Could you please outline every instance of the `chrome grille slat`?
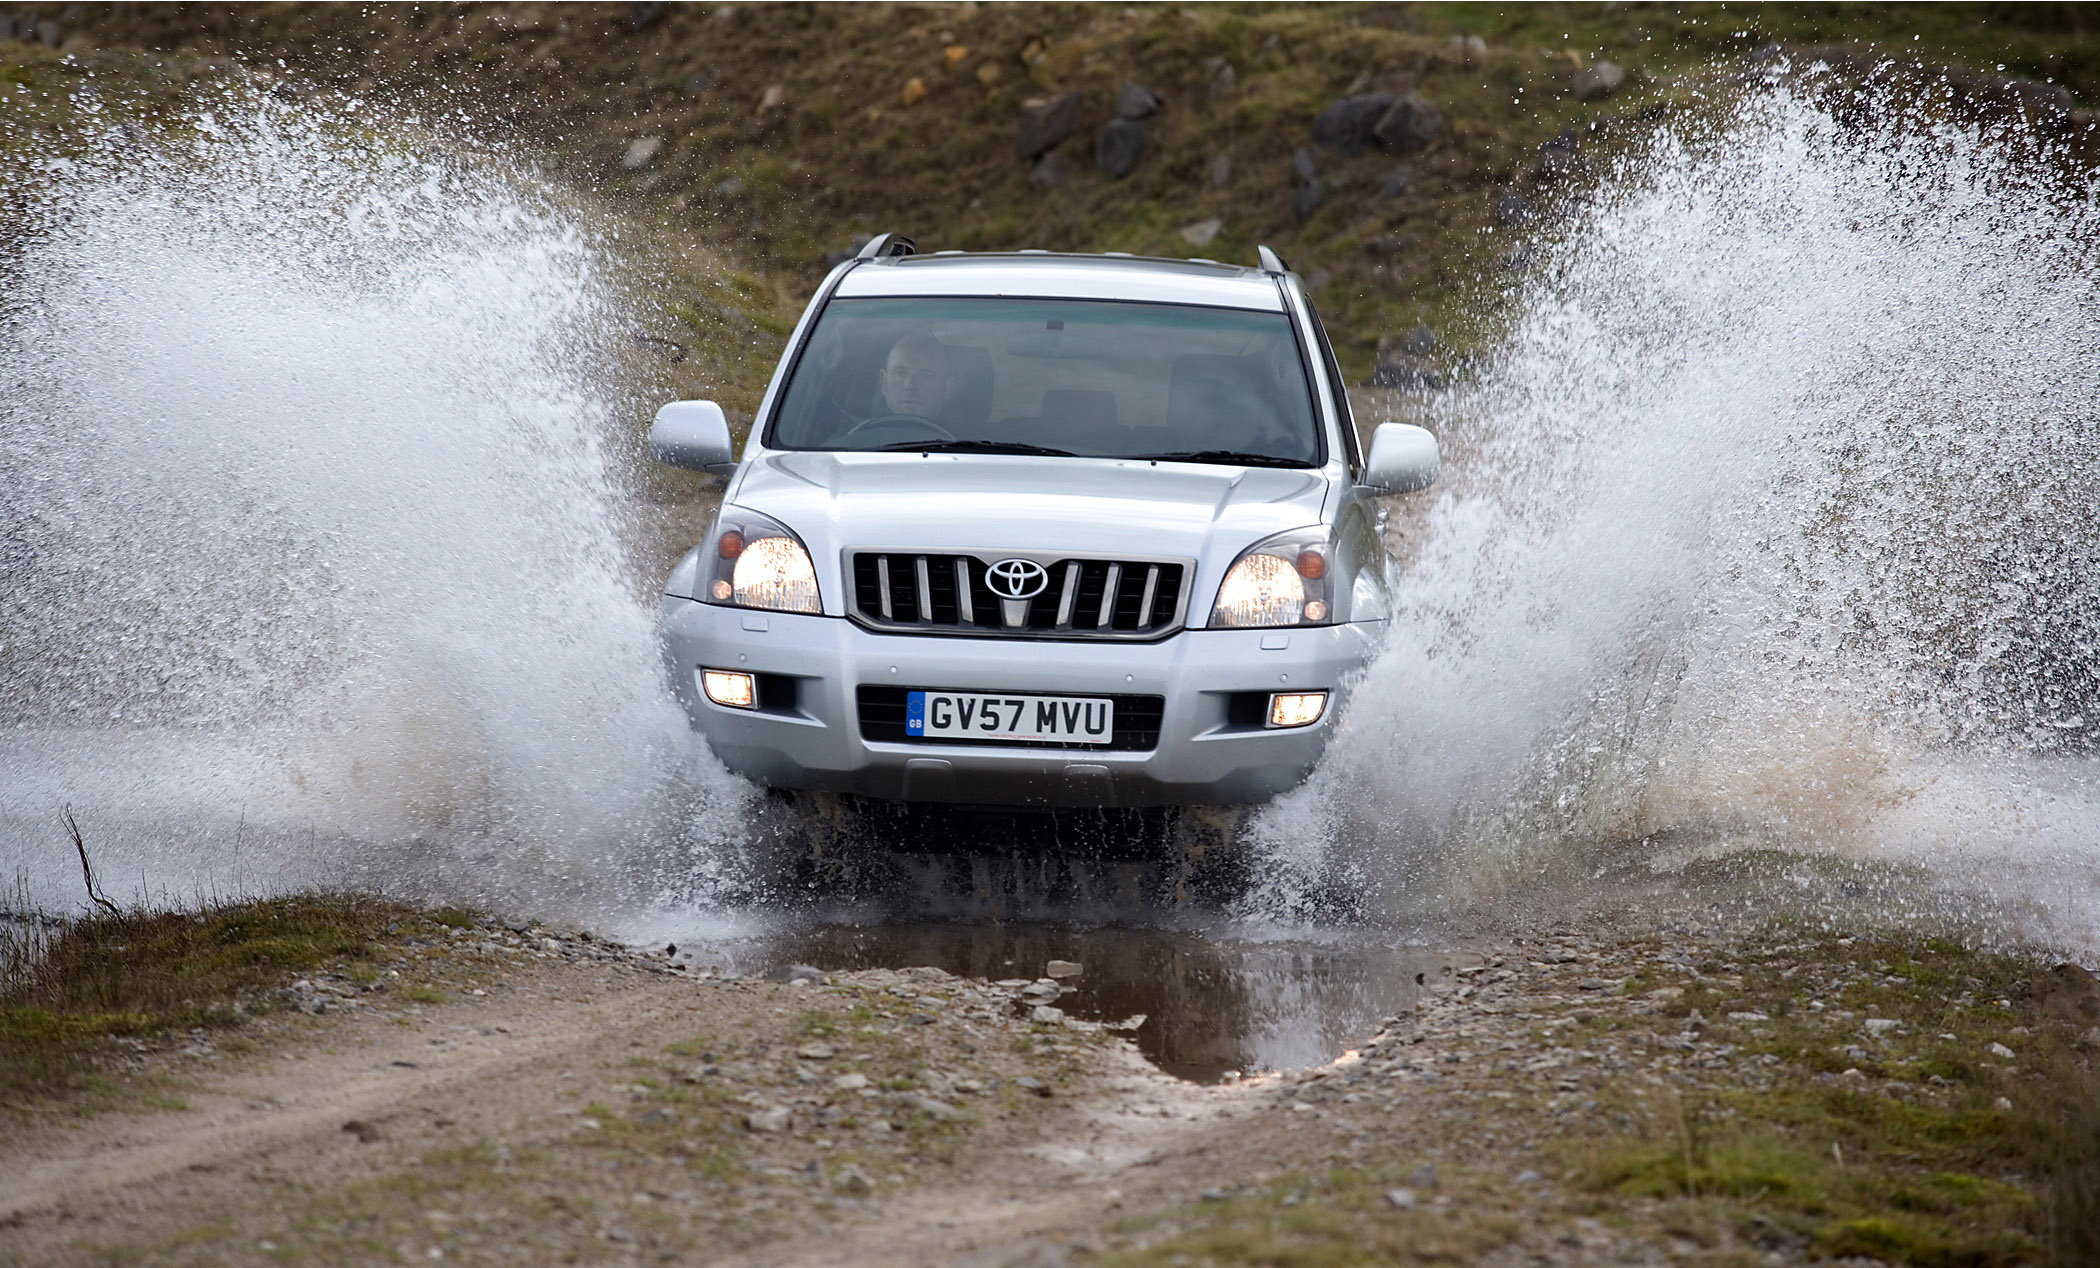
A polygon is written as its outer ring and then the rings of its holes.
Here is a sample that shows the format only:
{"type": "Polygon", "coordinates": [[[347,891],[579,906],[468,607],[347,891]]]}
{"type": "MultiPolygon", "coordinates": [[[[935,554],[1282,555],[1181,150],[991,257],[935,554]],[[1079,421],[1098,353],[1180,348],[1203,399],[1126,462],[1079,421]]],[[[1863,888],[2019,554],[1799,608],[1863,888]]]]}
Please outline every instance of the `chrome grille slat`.
{"type": "Polygon", "coordinates": [[[1174,633],[1184,626],[1195,560],[1155,560],[1063,555],[1045,551],[920,552],[908,550],[847,551],[844,572],[848,587],[847,615],[862,625],[889,632],[929,635],[969,635],[1048,639],[1154,641],[1174,633]],[[1018,557],[1039,564],[1047,574],[1047,585],[1031,599],[1005,599],[989,576],[993,563],[1018,557]]]}

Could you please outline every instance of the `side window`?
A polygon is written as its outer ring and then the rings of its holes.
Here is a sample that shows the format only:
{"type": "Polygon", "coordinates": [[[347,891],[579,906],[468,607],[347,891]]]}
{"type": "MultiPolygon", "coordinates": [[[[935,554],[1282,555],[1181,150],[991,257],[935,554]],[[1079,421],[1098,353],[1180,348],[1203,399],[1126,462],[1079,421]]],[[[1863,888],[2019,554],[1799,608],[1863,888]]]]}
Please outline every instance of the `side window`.
{"type": "Polygon", "coordinates": [[[1339,421],[1346,450],[1348,466],[1352,476],[1361,476],[1363,465],[1360,441],[1349,402],[1346,388],[1324,326],[1311,302],[1308,298],[1305,305],[1316,336],[1326,376],[1329,382],[1334,410],[1339,421]]]}

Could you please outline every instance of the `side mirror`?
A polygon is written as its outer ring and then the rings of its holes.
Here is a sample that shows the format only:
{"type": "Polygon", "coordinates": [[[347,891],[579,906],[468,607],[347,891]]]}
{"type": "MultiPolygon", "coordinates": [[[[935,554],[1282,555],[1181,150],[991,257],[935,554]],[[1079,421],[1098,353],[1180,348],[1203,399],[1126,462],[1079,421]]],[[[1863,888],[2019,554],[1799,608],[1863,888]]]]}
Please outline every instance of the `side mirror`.
{"type": "Polygon", "coordinates": [[[734,472],[736,464],[730,432],[723,411],[714,401],[695,401],[676,401],[665,405],[656,414],[650,432],[651,451],[657,460],[676,467],[719,474],[734,472]]]}
{"type": "Polygon", "coordinates": [[[1408,424],[1388,423],[1376,427],[1361,484],[1375,494],[1386,495],[1416,491],[1432,485],[1440,473],[1440,450],[1436,438],[1424,428],[1408,424]]]}

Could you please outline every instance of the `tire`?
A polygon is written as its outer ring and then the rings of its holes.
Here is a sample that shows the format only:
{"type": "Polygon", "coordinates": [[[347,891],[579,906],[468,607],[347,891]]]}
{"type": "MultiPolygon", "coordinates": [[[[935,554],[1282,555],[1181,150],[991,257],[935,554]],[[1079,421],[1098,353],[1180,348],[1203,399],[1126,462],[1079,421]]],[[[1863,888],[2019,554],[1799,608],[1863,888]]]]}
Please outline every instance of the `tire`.
{"type": "Polygon", "coordinates": [[[1222,908],[1244,895],[1252,881],[1252,862],[1246,830],[1259,807],[1246,806],[1198,807],[1179,808],[1169,818],[1165,857],[1167,868],[1165,892],[1160,895],[1163,904],[1177,909],[1222,908]]]}

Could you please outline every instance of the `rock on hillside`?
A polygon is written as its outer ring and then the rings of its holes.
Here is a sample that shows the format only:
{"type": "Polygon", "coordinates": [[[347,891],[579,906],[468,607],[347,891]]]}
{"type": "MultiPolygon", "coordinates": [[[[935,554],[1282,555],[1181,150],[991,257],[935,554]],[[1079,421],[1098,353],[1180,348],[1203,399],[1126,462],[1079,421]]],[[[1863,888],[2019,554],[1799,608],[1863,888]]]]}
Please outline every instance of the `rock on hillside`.
{"type": "Polygon", "coordinates": [[[1071,135],[1077,125],[1082,94],[1074,90],[1048,99],[1033,99],[1023,104],[1014,139],[1014,152],[1024,159],[1034,159],[1055,147],[1071,135]]]}

